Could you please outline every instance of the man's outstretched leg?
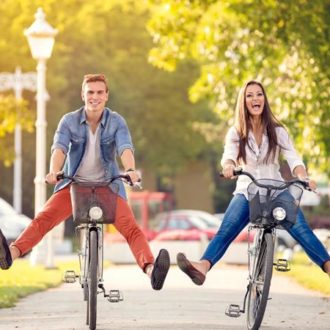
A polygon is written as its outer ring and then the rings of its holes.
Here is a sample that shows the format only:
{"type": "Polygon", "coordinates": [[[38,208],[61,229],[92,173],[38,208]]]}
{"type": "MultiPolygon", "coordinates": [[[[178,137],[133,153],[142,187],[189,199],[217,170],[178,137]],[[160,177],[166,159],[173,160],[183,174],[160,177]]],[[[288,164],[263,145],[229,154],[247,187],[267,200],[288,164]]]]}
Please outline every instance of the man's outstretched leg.
{"type": "Polygon", "coordinates": [[[161,249],[156,260],[154,258],[144,234],[136,222],[132,212],[126,201],[122,198],[118,196],[117,200],[116,217],[114,225],[121,234],[125,237],[134,256],[139,266],[150,278],[152,287],[154,290],[158,290],[162,289],[164,283],[170,266],[170,260],[168,251],[164,249],[161,249]]]}

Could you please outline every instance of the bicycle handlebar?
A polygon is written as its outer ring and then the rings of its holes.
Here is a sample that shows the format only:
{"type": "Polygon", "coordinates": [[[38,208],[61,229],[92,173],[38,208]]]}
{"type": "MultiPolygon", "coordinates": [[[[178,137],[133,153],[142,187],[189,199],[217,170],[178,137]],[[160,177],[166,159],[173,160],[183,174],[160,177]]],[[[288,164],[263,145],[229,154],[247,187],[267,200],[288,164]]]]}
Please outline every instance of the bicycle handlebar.
{"type": "MultiPolygon", "coordinates": [[[[104,183],[111,183],[118,179],[124,179],[126,183],[133,187],[135,187],[141,189],[142,189],[141,180],[135,183],[133,183],[130,176],[128,175],[120,174],[112,177],[107,181],[104,183]]],[[[64,174],[64,172],[60,172],[62,173],[58,173],[56,177],[58,179],[56,180],[68,179],[74,182],[79,182],[76,178],[64,174]]]]}
{"type": "MultiPolygon", "coordinates": [[[[241,168],[240,167],[236,167],[233,172],[235,176],[243,175],[247,176],[258,186],[262,188],[270,189],[269,188],[278,190],[282,190],[288,187],[293,184],[297,183],[302,185],[306,190],[312,191],[312,190],[309,186],[308,182],[299,179],[295,179],[285,182],[282,183],[284,184],[280,186],[276,186],[268,184],[263,184],[259,182],[258,181],[251,173],[245,171],[241,168]]],[[[224,178],[224,176],[222,172],[220,172],[219,175],[220,177],[224,178]]]]}

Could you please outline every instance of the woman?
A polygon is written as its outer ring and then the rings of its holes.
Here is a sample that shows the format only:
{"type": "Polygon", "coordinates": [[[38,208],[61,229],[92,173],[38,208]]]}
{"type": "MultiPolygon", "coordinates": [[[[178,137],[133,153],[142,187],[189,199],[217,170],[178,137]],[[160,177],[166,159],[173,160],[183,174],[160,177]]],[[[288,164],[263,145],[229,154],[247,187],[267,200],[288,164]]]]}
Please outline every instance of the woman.
{"type": "MultiPolygon", "coordinates": [[[[233,170],[238,164],[246,171],[251,173],[258,179],[265,178],[279,180],[283,180],[279,170],[279,154],[281,153],[287,161],[293,175],[301,180],[308,181],[311,189],[316,190],[316,183],[308,178],[304,164],[298,156],[286,130],[274,116],[271,111],[264,88],[261,83],[253,80],[246,83],[239,93],[236,109],[235,126],[231,127],[227,133],[224,152],[221,162],[225,178],[234,178],[233,170]]],[[[203,285],[207,273],[212,267],[224,254],[230,244],[249,222],[249,209],[247,197],[247,188],[251,180],[245,176],[239,176],[233,198],[227,209],[222,223],[216,235],[210,243],[199,262],[191,262],[181,252],[177,256],[178,267],[189,276],[196,285],[203,285]]],[[[300,208],[299,210],[296,224],[287,230],[304,249],[310,258],[330,276],[330,256],[308,225],[300,208]]]]}

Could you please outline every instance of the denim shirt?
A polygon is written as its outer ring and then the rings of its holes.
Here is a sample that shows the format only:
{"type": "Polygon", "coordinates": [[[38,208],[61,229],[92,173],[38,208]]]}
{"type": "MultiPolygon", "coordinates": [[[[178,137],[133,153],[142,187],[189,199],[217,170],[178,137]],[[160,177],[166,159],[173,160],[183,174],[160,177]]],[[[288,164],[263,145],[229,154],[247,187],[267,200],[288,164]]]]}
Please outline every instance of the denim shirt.
{"type": "MultiPolygon", "coordinates": [[[[84,107],[75,111],[65,114],[60,121],[54,136],[53,143],[51,148],[52,152],[56,149],[60,149],[65,153],[66,157],[63,169],[64,173],[69,176],[74,176],[79,168],[83,158],[87,143],[89,127],[87,123],[84,107]]],[[[121,155],[125,149],[129,149],[134,150],[129,130],[123,117],[108,108],[105,108],[100,122],[100,135],[101,161],[104,167],[105,177],[106,182],[113,176],[119,174],[119,168],[117,162],[116,157],[121,155]]],[[[119,196],[126,198],[126,193],[123,183],[118,179],[116,183],[119,196]]],[[[62,189],[70,184],[70,180],[64,179],[55,186],[54,192],[62,189]]]]}

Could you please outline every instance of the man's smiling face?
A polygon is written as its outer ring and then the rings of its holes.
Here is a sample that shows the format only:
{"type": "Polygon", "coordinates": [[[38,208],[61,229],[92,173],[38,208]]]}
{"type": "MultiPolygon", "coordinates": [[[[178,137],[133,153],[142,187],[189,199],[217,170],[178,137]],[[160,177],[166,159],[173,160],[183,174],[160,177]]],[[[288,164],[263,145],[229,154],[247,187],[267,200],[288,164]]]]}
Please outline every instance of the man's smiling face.
{"type": "Polygon", "coordinates": [[[81,93],[82,99],[85,103],[85,109],[87,112],[94,113],[102,112],[108,99],[108,93],[106,90],[106,86],[104,82],[100,81],[95,81],[97,82],[89,82],[84,85],[84,89],[81,93]]]}

